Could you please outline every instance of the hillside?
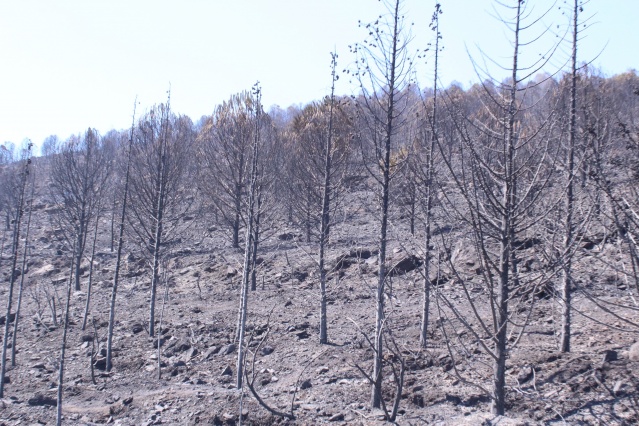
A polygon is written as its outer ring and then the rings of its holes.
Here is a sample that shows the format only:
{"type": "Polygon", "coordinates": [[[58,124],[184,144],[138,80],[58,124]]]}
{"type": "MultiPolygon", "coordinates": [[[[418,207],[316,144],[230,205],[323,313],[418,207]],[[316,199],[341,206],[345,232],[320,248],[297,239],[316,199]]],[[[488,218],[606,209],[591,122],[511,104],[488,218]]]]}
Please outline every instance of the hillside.
{"type": "MultiPolygon", "coordinates": [[[[168,295],[161,320],[162,342],[159,361],[155,340],[148,336],[149,269],[139,255],[128,248],[118,300],[113,371],[106,373],[98,355],[93,383],[89,355],[104,350],[110,292],[115,256],[110,250],[109,222],[102,219],[97,247],[90,325],[81,332],[89,265],[83,264],[82,291],[72,294],[63,408],[65,424],[237,424],[241,397],[233,378],[237,353],[233,341],[239,303],[239,275],[242,253],[229,247],[228,237],[211,225],[206,236],[199,234],[195,225],[166,261],[168,295]]],[[[333,265],[342,262],[329,281],[329,345],[318,344],[318,297],[312,244],[303,243],[294,229],[279,229],[261,245],[258,290],[250,293],[248,321],[251,336],[248,369],[255,373],[255,386],[263,399],[278,410],[289,411],[293,401],[295,421],[285,421],[266,412],[246,390],[242,405],[247,424],[373,424],[383,422],[383,412],[369,409],[370,385],[357,368],[370,369],[373,352],[361,331],[369,335],[374,321],[375,256],[357,258],[364,250],[375,252],[375,220],[365,209],[352,209],[348,226],[339,226],[329,256],[333,265]]],[[[508,415],[499,424],[577,423],[633,424],[639,421],[636,402],[639,373],[628,353],[634,336],[614,329],[624,327],[616,321],[612,329],[595,321],[610,319],[584,296],[575,295],[575,309],[594,318],[577,317],[574,326],[574,349],[569,355],[557,352],[557,308],[553,299],[539,294],[526,331],[507,359],[508,415]]],[[[467,339],[466,353],[450,352],[445,342],[470,336],[433,303],[433,327],[427,349],[419,349],[421,277],[418,269],[403,273],[399,270],[392,278],[392,295],[388,300],[390,325],[406,367],[398,424],[478,424],[493,417],[487,414],[489,401],[480,389],[459,379],[458,373],[479,383],[488,383],[491,371],[480,345],[467,339]],[[443,335],[441,331],[454,329],[457,336],[443,335]]],[[[43,201],[35,205],[17,347],[17,366],[10,369],[0,419],[5,424],[50,424],[55,417],[55,398],[64,296],[70,259],[49,223],[53,207],[43,201]],[[57,327],[46,298],[56,295],[57,327]]],[[[586,287],[605,301],[632,303],[633,293],[612,276],[581,277],[586,287]]],[[[477,269],[466,248],[457,246],[452,257],[460,271],[466,275],[479,309],[485,309],[486,290],[472,283],[477,269]]],[[[391,264],[411,255],[420,256],[419,236],[412,238],[403,225],[395,230],[391,264]]],[[[616,241],[605,241],[583,250],[579,263],[588,265],[592,257],[616,256],[616,241]]],[[[438,287],[449,300],[464,300],[463,288],[453,279],[441,279],[438,287]]],[[[523,252],[522,258],[535,258],[533,246],[523,252]]],[[[370,193],[358,192],[351,197],[370,198],[370,193]]],[[[2,259],[5,284],[8,255],[2,259]]],[[[2,301],[7,297],[7,285],[2,285],[2,301]]]]}

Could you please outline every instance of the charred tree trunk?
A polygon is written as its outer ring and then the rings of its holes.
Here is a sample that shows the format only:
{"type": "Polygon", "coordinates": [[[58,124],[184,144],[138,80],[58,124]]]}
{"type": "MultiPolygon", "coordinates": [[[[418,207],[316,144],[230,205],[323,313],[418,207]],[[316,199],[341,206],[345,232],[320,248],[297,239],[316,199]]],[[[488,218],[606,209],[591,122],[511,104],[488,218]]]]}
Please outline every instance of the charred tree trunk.
{"type": "Polygon", "coordinates": [[[501,237],[500,246],[499,272],[500,272],[497,291],[495,334],[495,359],[493,369],[494,377],[492,403],[492,414],[503,415],[505,411],[505,381],[507,350],[507,327],[509,311],[508,305],[511,281],[510,272],[511,252],[515,235],[513,223],[513,209],[515,205],[516,189],[516,172],[514,168],[515,154],[515,118],[517,111],[516,104],[518,60],[519,56],[519,39],[521,8],[522,1],[518,0],[516,12],[514,35],[514,49],[509,103],[507,110],[507,124],[505,130],[506,143],[504,155],[505,160],[504,183],[502,187],[503,197],[502,201],[503,205],[500,233],[501,237]]]}
{"type": "Polygon", "coordinates": [[[11,366],[16,367],[16,350],[18,327],[20,313],[21,309],[24,286],[24,281],[26,273],[27,258],[29,243],[29,238],[30,226],[32,214],[35,189],[35,174],[32,178],[32,186],[29,204],[29,212],[27,220],[23,253],[20,281],[19,287],[17,304],[14,322],[11,351],[11,366]]]}
{"type": "Polygon", "coordinates": [[[22,175],[20,186],[20,191],[14,224],[13,238],[12,247],[13,247],[10,274],[10,279],[7,300],[2,348],[2,356],[0,368],[0,398],[3,398],[4,392],[4,387],[6,372],[7,351],[8,347],[10,318],[12,307],[13,292],[16,276],[16,269],[18,254],[21,221],[23,213],[24,201],[26,187],[31,161],[31,150],[32,144],[30,141],[28,147],[27,157],[22,175]]]}
{"type": "Polygon", "coordinates": [[[93,277],[93,271],[95,256],[97,237],[98,228],[99,222],[99,211],[96,219],[94,231],[94,236],[89,264],[89,274],[87,286],[87,297],[86,301],[85,308],[81,330],[83,331],[85,330],[90,306],[92,287],[93,277]]]}
{"type": "Polygon", "coordinates": [[[237,184],[235,190],[235,216],[233,221],[232,230],[232,248],[239,248],[239,237],[241,218],[241,207],[242,187],[244,186],[237,184]]]}
{"type": "Polygon", "coordinates": [[[573,14],[572,66],[571,73],[570,102],[569,143],[567,158],[567,183],[565,203],[566,208],[564,246],[564,251],[566,258],[563,264],[563,270],[561,296],[563,301],[562,306],[561,340],[560,349],[563,352],[570,352],[571,348],[570,340],[571,340],[572,279],[571,275],[572,265],[572,257],[569,253],[573,242],[574,189],[574,162],[576,131],[576,92],[577,70],[577,47],[578,25],[578,15],[579,9],[578,0],[575,0],[573,14]]]}
{"type": "Polygon", "coordinates": [[[86,239],[86,221],[85,208],[83,205],[82,210],[82,214],[79,221],[78,225],[77,240],[77,250],[75,262],[75,276],[74,280],[75,284],[75,291],[81,291],[80,283],[81,265],[82,256],[84,251],[84,247],[86,239]]]}
{"type": "Polygon", "coordinates": [[[115,230],[116,212],[117,210],[116,191],[114,191],[114,196],[111,214],[111,228],[110,249],[111,253],[113,253],[115,249],[115,230]]]}
{"type": "Polygon", "coordinates": [[[327,323],[327,301],[326,290],[327,272],[325,268],[325,252],[329,237],[330,227],[331,174],[332,172],[333,130],[333,113],[335,98],[334,94],[335,90],[335,83],[337,78],[336,71],[336,65],[337,53],[332,53],[332,80],[328,126],[325,153],[324,184],[322,200],[321,220],[319,242],[319,262],[320,288],[320,344],[328,344],[327,323]]]}
{"type": "Polygon", "coordinates": [[[246,324],[247,310],[250,262],[251,257],[254,219],[255,197],[258,176],[258,162],[260,135],[259,133],[261,106],[261,89],[257,83],[253,90],[255,97],[255,131],[252,150],[252,160],[250,180],[248,196],[248,208],[246,224],[247,225],[243,267],[243,273],[241,287],[240,309],[238,317],[238,328],[237,333],[238,349],[236,385],[238,389],[242,389],[243,381],[244,353],[244,340],[246,324]]]}
{"type": "Polygon", "coordinates": [[[71,296],[72,281],[73,277],[74,266],[73,264],[77,258],[76,253],[76,247],[74,246],[71,269],[71,276],[69,280],[67,288],[66,301],[64,320],[62,341],[59,364],[57,394],[57,408],[56,425],[59,426],[62,424],[62,403],[63,391],[64,375],[65,353],[69,323],[69,315],[71,296]]]}
{"type": "Polygon", "coordinates": [[[426,186],[425,203],[425,225],[424,272],[423,293],[422,318],[420,332],[420,345],[425,348],[428,340],[429,318],[430,298],[431,286],[430,273],[432,226],[432,213],[434,186],[434,160],[435,144],[438,139],[438,91],[438,59],[440,34],[439,29],[439,15],[441,12],[439,3],[437,3],[433,17],[432,24],[434,30],[436,34],[435,49],[435,56],[433,88],[433,109],[431,129],[432,133],[428,149],[425,182],[426,186]]]}
{"type": "Polygon", "coordinates": [[[378,280],[376,295],[375,347],[371,404],[373,408],[380,408],[382,395],[383,333],[385,316],[384,311],[384,293],[387,273],[386,266],[387,235],[389,207],[391,154],[391,139],[394,131],[395,105],[397,54],[399,31],[399,0],[396,0],[393,17],[393,26],[392,47],[389,66],[390,72],[388,92],[388,103],[386,111],[384,137],[381,188],[381,215],[378,280]]]}
{"type": "Polygon", "coordinates": [[[257,254],[259,242],[260,234],[260,225],[262,202],[262,194],[261,189],[258,189],[257,202],[254,226],[253,227],[252,247],[251,260],[251,291],[256,291],[257,269],[257,254]]]}
{"type": "Polygon", "coordinates": [[[154,337],[155,315],[155,306],[157,290],[157,285],[159,281],[159,274],[161,250],[161,246],[163,235],[165,200],[166,193],[165,180],[166,147],[169,129],[170,101],[170,93],[165,113],[164,129],[161,136],[160,156],[158,167],[158,180],[156,192],[157,198],[157,206],[155,210],[155,218],[153,244],[152,276],[149,318],[149,336],[154,337]]]}
{"type": "Polygon", "coordinates": [[[106,371],[110,371],[112,367],[112,344],[114,327],[115,315],[116,299],[118,287],[122,253],[122,249],[124,244],[124,234],[126,214],[127,200],[129,188],[129,181],[132,152],[134,125],[135,127],[135,111],[137,103],[137,97],[134,106],[133,117],[127,156],[127,162],[124,185],[124,191],[122,199],[122,206],[120,216],[116,262],[111,296],[110,300],[109,319],[107,342],[106,371]]]}

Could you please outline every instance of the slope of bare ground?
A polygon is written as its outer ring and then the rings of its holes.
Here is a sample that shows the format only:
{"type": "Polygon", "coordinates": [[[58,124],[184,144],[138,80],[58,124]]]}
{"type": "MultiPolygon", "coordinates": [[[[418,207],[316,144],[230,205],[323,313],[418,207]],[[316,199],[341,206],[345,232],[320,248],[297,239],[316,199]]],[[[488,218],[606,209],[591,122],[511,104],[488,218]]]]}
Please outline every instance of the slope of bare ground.
{"type": "MultiPolygon", "coordinates": [[[[362,333],[371,334],[374,318],[376,224],[365,210],[346,210],[347,224],[335,228],[331,251],[333,265],[340,264],[329,283],[329,345],[318,344],[318,295],[312,245],[301,243],[293,228],[273,230],[262,246],[257,291],[249,293],[250,348],[248,370],[256,374],[255,385],[264,400],[278,410],[289,411],[293,403],[295,421],[272,417],[247,392],[241,402],[234,377],[237,351],[232,342],[237,318],[241,253],[229,248],[222,232],[211,226],[204,237],[196,223],[182,242],[171,247],[167,263],[168,297],[165,303],[159,297],[158,320],[162,317],[159,360],[156,340],[148,337],[147,317],[149,293],[148,267],[140,254],[128,246],[123,281],[118,295],[114,369],[106,374],[102,357],[98,354],[92,381],[91,353],[105,350],[109,298],[115,257],[109,250],[109,223],[105,222],[99,242],[89,327],[81,332],[88,268],[84,268],[83,291],[73,293],[65,378],[63,412],[66,424],[238,424],[241,403],[244,424],[382,424],[383,412],[369,409],[370,386],[355,365],[370,371],[373,354],[362,333]]],[[[426,351],[418,346],[422,279],[417,270],[394,275],[388,300],[389,324],[408,367],[397,424],[636,424],[639,420],[637,361],[630,361],[628,351],[637,335],[623,331],[629,325],[606,314],[583,295],[575,294],[575,307],[598,322],[576,315],[573,353],[561,355],[557,350],[558,311],[555,301],[539,296],[525,332],[508,359],[508,418],[489,416],[489,400],[476,385],[490,387],[490,359],[464,329],[455,326],[456,319],[442,314],[434,298],[431,308],[432,338],[426,351]],[[449,354],[445,338],[468,345],[449,354]]],[[[0,400],[0,424],[52,424],[55,419],[55,402],[61,330],[60,323],[69,259],[48,219],[52,208],[43,203],[37,206],[17,346],[17,366],[9,369],[4,399],[0,400]],[[54,323],[51,298],[56,300],[54,323]]],[[[634,303],[633,291],[593,265],[592,255],[616,257],[615,242],[604,242],[583,251],[581,284],[608,302],[634,303]]],[[[478,269],[459,246],[454,254],[482,317],[487,315],[486,291],[472,281],[478,269]]],[[[400,221],[390,248],[395,264],[412,255],[419,256],[419,239],[410,239],[400,221]]],[[[453,280],[441,280],[438,289],[461,308],[466,306],[463,288],[453,280]]],[[[1,306],[6,304],[8,254],[2,260],[1,306]]],[[[388,371],[387,401],[394,391],[388,371]]],[[[625,317],[636,323],[636,312],[625,317]]],[[[366,200],[368,193],[353,194],[366,200]]]]}

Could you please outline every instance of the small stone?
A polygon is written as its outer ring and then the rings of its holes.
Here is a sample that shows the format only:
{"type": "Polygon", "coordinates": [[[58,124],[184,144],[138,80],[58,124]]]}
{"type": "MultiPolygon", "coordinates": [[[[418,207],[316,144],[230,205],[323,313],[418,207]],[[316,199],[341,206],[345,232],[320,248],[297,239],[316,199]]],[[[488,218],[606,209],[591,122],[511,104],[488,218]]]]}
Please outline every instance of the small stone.
{"type": "Polygon", "coordinates": [[[309,411],[313,411],[318,412],[319,410],[319,406],[316,404],[302,404],[298,407],[302,409],[302,410],[309,411]]]}
{"type": "Polygon", "coordinates": [[[135,334],[142,332],[144,330],[144,326],[142,324],[136,323],[131,326],[131,331],[135,334]]]}
{"type": "Polygon", "coordinates": [[[57,399],[40,394],[36,394],[31,398],[27,401],[28,405],[33,406],[57,406],[57,399]]]}
{"type": "Polygon", "coordinates": [[[292,233],[288,232],[287,233],[283,233],[279,235],[278,234],[278,239],[282,241],[290,241],[294,239],[295,237],[296,236],[292,233]]]}
{"type": "Polygon", "coordinates": [[[517,379],[520,385],[527,382],[533,378],[534,372],[532,367],[530,366],[524,366],[519,372],[517,379]]]}
{"type": "Polygon", "coordinates": [[[104,371],[106,370],[106,358],[104,357],[98,357],[94,363],[94,367],[99,370],[104,371]]]}
{"type": "Polygon", "coordinates": [[[445,399],[446,401],[451,403],[456,406],[461,404],[462,402],[461,398],[455,395],[447,394],[446,393],[445,399]]]}
{"type": "Polygon", "coordinates": [[[330,369],[326,366],[322,366],[318,368],[317,371],[318,374],[323,374],[328,372],[329,370],[330,369]]]}
{"type": "Polygon", "coordinates": [[[618,355],[617,351],[613,350],[606,350],[604,353],[602,361],[602,363],[608,362],[615,361],[618,359],[618,355]]]}
{"type": "MultiPolygon", "coordinates": [[[[16,314],[14,313],[10,314],[9,315],[9,324],[11,324],[16,318],[16,314]]],[[[4,325],[4,324],[7,320],[6,314],[5,316],[0,317],[0,325],[4,325]]]]}
{"type": "Polygon", "coordinates": [[[208,360],[212,355],[216,354],[220,351],[220,347],[214,346],[212,347],[211,347],[204,353],[203,358],[204,360],[208,360]]]}
{"type": "Polygon", "coordinates": [[[312,386],[312,384],[310,380],[306,380],[301,383],[300,388],[301,390],[305,390],[311,388],[312,386]]]}
{"type": "Polygon", "coordinates": [[[414,394],[411,399],[412,403],[421,408],[423,408],[425,404],[423,395],[419,394],[414,394]]]}
{"type": "Polygon", "coordinates": [[[639,361],[639,342],[635,342],[630,348],[628,352],[629,360],[634,361],[639,361]]]}
{"type": "Polygon", "coordinates": [[[85,334],[81,336],[81,342],[92,342],[94,338],[95,337],[91,334],[85,334]]]}
{"type": "Polygon", "coordinates": [[[261,354],[264,356],[269,355],[274,352],[274,348],[270,346],[266,346],[261,349],[261,354]]]}
{"type": "Polygon", "coordinates": [[[336,413],[338,414],[334,414],[327,420],[330,422],[340,422],[344,421],[344,414],[340,413],[336,413]]]}
{"type": "Polygon", "coordinates": [[[236,350],[236,345],[232,343],[230,344],[225,346],[220,349],[219,353],[223,355],[228,355],[232,353],[236,350]]]}

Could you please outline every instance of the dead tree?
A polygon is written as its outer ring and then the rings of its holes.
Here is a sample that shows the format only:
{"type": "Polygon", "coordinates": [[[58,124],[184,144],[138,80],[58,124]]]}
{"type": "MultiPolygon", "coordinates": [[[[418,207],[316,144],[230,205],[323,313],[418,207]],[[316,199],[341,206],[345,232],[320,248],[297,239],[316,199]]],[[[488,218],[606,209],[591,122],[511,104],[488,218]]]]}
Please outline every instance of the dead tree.
{"type": "MultiPolygon", "coordinates": [[[[566,169],[565,223],[564,251],[569,252],[574,243],[573,239],[574,225],[574,188],[576,129],[576,95],[577,73],[577,48],[579,5],[579,0],[574,0],[574,7],[572,19],[572,44],[570,90],[570,110],[568,136],[569,136],[566,169]]],[[[563,263],[563,271],[561,291],[562,307],[561,341],[560,346],[562,352],[570,352],[571,329],[572,287],[572,256],[567,256],[563,263]]]]}
{"type": "MultiPolygon", "coordinates": [[[[512,34],[512,64],[503,67],[511,74],[502,83],[474,63],[483,85],[472,94],[480,97],[475,104],[481,106],[470,115],[462,103],[448,95],[449,109],[456,117],[460,141],[455,153],[451,157],[443,141],[438,138],[438,145],[448,172],[447,179],[453,183],[454,192],[449,190],[447,196],[448,210],[455,213],[455,218],[468,226],[471,231],[471,245],[480,266],[482,285],[487,291],[486,307],[490,317],[479,316],[477,302],[465,291],[468,309],[460,310],[442,292],[440,297],[452,314],[459,319],[489,355],[492,363],[492,386],[485,387],[492,401],[492,413],[503,416],[506,405],[506,362],[510,348],[508,337],[508,325],[513,319],[510,304],[517,290],[534,285],[547,276],[525,275],[518,267],[517,251],[521,249],[519,239],[525,238],[524,231],[529,230],[547,214],[539,205],[539,200],[544,196],[554,168],[553,162],[557,153],[550,150],[550,141],[554,123],[553,112],[540,118],[530,119],[533,109],[526,105],[527,99],[533,92],[534,86],[522,83],[542,68],[552,56],[554,45],[536,63],[525,65],[520,64],[521,48],[532,45],[521,38],[523,29],[535,28],[522,20],[526,17],[536,23],[523,0],[514,0],[511,5],[502,5],[513,19],[505,22],[512,34]]],[[[467,289],[463,278],[459,276],[457,280],[463,288],[467,289]]],[[[457,269],[451,258],[448,263],[452,271],[457,269]]],[[[520,305],[519,310],[531,309],[520,305]]]]}
{"type": "Polygon", "coordinates": [[[440,45],[439,44],[441,37],[439,25],[439,15],[442,13],[440,4],[437,2],[430,25],[435,33],[434,60],[433,95],[432,104],[432,113],[430,119],[430,124],[431,132],[424,135],[428,140],[427,145],[425,163],[424,178],[422,187],[424,198],[424,219],[425,223],[424,236],[424,274],[423,291],[422,318],[420,330],[420,342],[422,347],[426,347],[428,338],[431,280],[430,275],[433,211],[433,204],[436,189],[434,180],[435,176],[434,166],[435,144],[438,137],[438,79],[439,75],[438,62],[440,45]]]}
{"type": "Polygon", "coordinates": [[[81,330],[84,331],[86,327],[87,319],[89,312],[92,292],[93,278],[94,263],[95,259],[96,247],[98,235],[98,230],[100,218],[99,214],[96,216],[93,234],[93,241],[91,249],[91,253],[89,259],[89,274],[87,286],[86,297],[85,310],[84,312],[81,330]]]}
{"type": "Polygon", "coordinates": [[[333,165],[335,152],[333,141],[333,131],[335,96],[335,84],[338,77],[336,73],[336,68],[337,54],[333,52],[331,64],[331,74],[332,78],[331,91],[329,102],[329,112],[326,135],[326,139],[324,177],[321,212],[321,222],[319,240],[319,253],[318,263],[320,278],[320,343],[324,344],[328,343],[327,322],[327,304],[326,287],[327,275],[325,267],[325,252],[329,237],[330,227],[330,217],[331,199],[333,196],[331,177],[333,173],[333,165]]]}
{"type": "Polygon", "coordinates": [[[369,34],[368,38],[353,47],[357,65],[355,76],[362,92],[357,101],[359,116],[363,124],[363,132],[369,144],[362,152],[373,151],[372,164],[367,164],[367,169],[377,183],[380,206],[379,214],[380,226],[379,231],[378,280],[376,292],[375,350],[372,385],[371,405],[375,408],[380,408],[382,396],[383,336],[385,319],[384,302],[388,269],[386,263],[391,185],[392,176],[397,169],[396,161],[391,161],[397,135],[406,123],[407,93],[412,66],[412,55],[408,48],[412,37],[404,25],[403,12],[400,0],[385,1],[386,14],[374,23],[363,25],[369,34]]]}
{"type": "Polygon", "coordinates": [[[0,210],[4,217],[4,224],[2,227],[2,236],[0,242],[0,263],[4,254],[4,250],[7,237],[7,232],[11,230],[11,219],[13,216],[12,209],[16,206],[12,199],[15,192],[13,189],[20,185],[16,180],[16,174],[12,172],[13,168],[12,165],[13,157],[12,146],[6,147],[0,144],[0,210]]]}
{"type": "Polygon", "coordinates": [[[250,289],[254,292],[257,288],[257,275],[259,271],[260,263],[258,256],[260,243],[266,238],[270,237],[278,228],[273,224],[279,220],[277,205],[281,200],[276,189],[276,182],[281,173],[279,168],[274,166],[278,161],[278,157],[284,153],[281,144],[281,131],[276,126],[269,114],[260,113],[260,140],[256,189],[256,196],[252,242],[250,277],[250,289]]]}
{"type": "Polygon", "coordinates": [[[26,151],[26,156],[20,177],[20,185],[18,191],[18,202],[14,209],[16,213],[13,223],[12,255],[11,262],[9,284],[2,346],[2,357],[0,361],[0,399],[4,394],[4,388],[6,371],[7,353],[9,337],[9,326],[12,309],[13,293],[16,276],[16,269],[19,252],[19,246],[21,226],[27,182],[29,176],[31,163],[31,150],[33,145],[29,140],[26,151]]]}
{"type": "Polygon", "coordinates": [[[23,250],[20,280],[17,303],[14,322],[11,351],[11,366],[16,367],[16,351],[18,328],[19,321],[22,302],[27,265],[27,258],[29,246],[29,237],[31,221],[33,210],[33,205],[35,193],[35,171],[30,172],[31,186],[31,191],[29,203],[29,212],[27,218],[24,247],[23,250]]]}
{"type": "MultiPolygon", "coordinates": [[[[69,280],[67,285],[66,302],[63,325],[63,331],[60,354],[58,375],[57,394],[57,408],[56,425],[61,426],[62,422],[62,405],[65,362],[65,354],[68,330],[69,326],[69,319],[72,285],[74,269],[74,263],[77,259],[76,252],[76,246],[74,245],[72,253],[69,280]]],[[[74,243],[78,243],[74,239],[74,243]]]]}
{"type": "Polygon", "coordinates": [[[4,219],[4,226],[2,226],[2,238],[0,242],[0,259],[1,261],[5,251],[8,235],[12,229],[12,222],[15,217],[15,210],[19,199],[20,173],[16,172],[19,167],[15,161],[13,144],[8,143],[5,145],[0,145],[0,209],[3,213],[4,219]]]}
{"type": "Polygon", "coordinates": [[[121,263],[122,251],[124,244],[124,236],[127,204],[128,200],[130,171],[132,159],[132,152],[135,123],[135,116],[137,104],[137,98],[135,98],[131,128],[129,136],[129,140],[127,145],[126,162],[124,177],[124,185],[122,193],[121,209],[120,213],[119,222],[117,250],[112,290],[110,300],[109,317],[109,321],[107,339],[106,371],[110,371],[112,367],[112,346],[115,317],[116,300],[119,281],[121,263]]]}
{"type": "Polygon", "coordinates": [[[107,186],[106,182],[110,175],[110,153],[102,146],[102,139],[95,129],[88,129],[83,136],[73,136],[60,147],[58,153],[51,158],[51,195],[54,201],[60,208],[53,218],[55,222],[60,228],[70,247],[73,240],[77,241],[76,248],[75,275],[75,290],[80,291],[81,263],[85,248],[89,225],[95,218],[100,201],[106,190],[107,186]]]}
{"type": "Polygon", "coordinates": [[[221,217],[224,226],[230,230],[232,247],[240,248],[240,231],[245,221],[243,211],[245,207],[243,203],[247,189],[251,150],[251,139],[253,135],[253,127],[251,115],[252,102],[250,93],[244,92],[232,96],[229,100],[216,107],[214,113],[206,121],[197,138],[198,144],[198,157],[200,161],[200,185],[203,194],[221,217]]]}
{"type": "Polygon", "coordinates": [[[254,128],[251,159],[251,169],[247,199],[246,230],[243,269],[241,288],[240,304],[236,337],[238,344],[238,351],[236,384],[238,389],[242,389],[243,379],[244,355],[245,351],[244,344],[248,303],[248,295],[249,277],[251,257],[254,220],[256,197],[256,189],[258,181],[258,170],[260,139],[261,89],[258,82],[253,87],[252,93],[253,95],[251,105],[254,112],[254,128]]]}
{"type": "Polygon", "coordinates": [[[291,196],[291,209],[294,220],[305,234],[307,243],[319,242],[319,253],[316,259],[319,270],[320,304],[320,343],[327,343],[326,290],[327,276],[330,271],[326,265],[326,254],[333,217],[345,188],[344,182],[348,173],[347,162],[350,152],[350,142],[351,124],[345,112],[344,103],[335,97],[335,84],[339,77],[336,72],[337,54],[332,53],[331,68],[332,83],[330,95],[321,102],[309,104],[293,118],[286,132],[286,150],[289,154],[286,159],[286,175],[291,196]]]}
{"type": "Polygon", "coordinates": [[[161,258],[163,254],[163,249],[186,225],[180,220],[189,210],[194,200],[192,187],[184,184],[190,171],[189,164],[193,139],[192,123],[188,117],[177,117],[170,112],[170,97],[166,105],[157,106],[139,120],[134,136],[132,150],[131,172],[129,178],[131,197],[127,216],[144,254],[147,258],[151,268],[151,282],[149,310],[149,336],[155,335],[155,305],[161,258]]]}

